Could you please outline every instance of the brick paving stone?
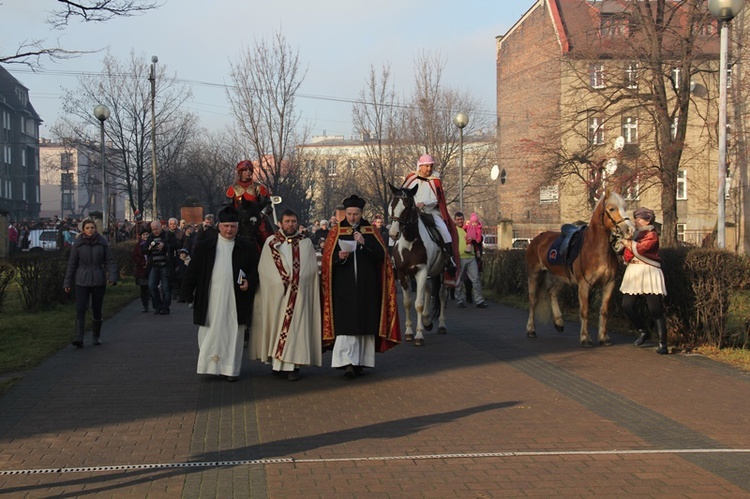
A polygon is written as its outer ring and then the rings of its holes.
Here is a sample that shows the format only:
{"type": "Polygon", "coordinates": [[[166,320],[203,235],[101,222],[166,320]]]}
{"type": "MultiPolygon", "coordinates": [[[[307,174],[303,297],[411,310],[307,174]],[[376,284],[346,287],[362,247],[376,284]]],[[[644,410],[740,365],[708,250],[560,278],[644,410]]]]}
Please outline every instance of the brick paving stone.
{"type": "Polygon", "coordinates": [[[302,368],[303,379],[293,384],[271,376],[267,366],[245,362],[239,383],[194,374],[197,351],[190,310],[177,304],[169,317],[144,317],[135,303],[104,325],[105,345],[99,348],[65,349],[34,370],[0,400],[0,489],[3,493],[33,497],[71,495],[155,497],[392,497],[639,496],[736,497],[750,494],[750,454],[559,454],[555,452],[711,448],[750,448],[750,402],[746,396],[750,376],[696,356],[656,356],[651,349],[632,348],[631,338],[614,335],[615,347],[580,349],[574,324],[561,335],[541,327],[536,341],[525,338],[525,313],[496,304],[484,311],[448,309],[449,335],[427,334],[423,349],[404,344],[376,358],[377,366],[366,376],[349,381],[330,368],[302,368]],[[194,466],[138,469],[138,465],[286,458],[319,461],[207,467],[194,466]],[[541,455],[357,461],[353,458],[538,451],[541,455]],[[131,468],[113,471],[4,475],[5,470],[118,465],[131,468]]]}

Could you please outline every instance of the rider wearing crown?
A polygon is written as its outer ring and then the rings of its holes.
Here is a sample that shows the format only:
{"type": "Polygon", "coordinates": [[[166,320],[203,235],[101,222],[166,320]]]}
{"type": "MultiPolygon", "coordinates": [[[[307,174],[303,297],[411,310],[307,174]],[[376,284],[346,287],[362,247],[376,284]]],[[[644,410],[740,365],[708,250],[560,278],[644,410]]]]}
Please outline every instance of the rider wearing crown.
{"type": "Polygon", "coordinates": [[[417,163],[417,172],[410,173],[406,176],[402,188],[413,188],[416,184],[418,188],[414,198],[415,204],[422,212],[432,215],[437,229],[443,241],[443,250],[446,257],[446,270],[450,276],[454,276],[457,269],[456,261],[458,263],[457,249],[452,242],[457,240],[456,231],[454,223],[448,212],[447,205],[441,181],[438,174],[432,173],[435,161],[430,154],[422,154],[417,163]]]}
{"type": "MultiPolygon", "coordinates": [[[[268,217],[271,212],[272,208],[269,189],[264,185],[253,181],[254,166],[251,160],[242,160],[236,165],[237,178],[236,182],[226,190],[226,197],[232,202],[234,207],[239,211],[243,210],[243,205],[250,205],[252,211],[268,217]]],[[[265,223],[259,224],[259,242],[262,243],[268,237],[274,234],[274,230],[265,223]]]]}

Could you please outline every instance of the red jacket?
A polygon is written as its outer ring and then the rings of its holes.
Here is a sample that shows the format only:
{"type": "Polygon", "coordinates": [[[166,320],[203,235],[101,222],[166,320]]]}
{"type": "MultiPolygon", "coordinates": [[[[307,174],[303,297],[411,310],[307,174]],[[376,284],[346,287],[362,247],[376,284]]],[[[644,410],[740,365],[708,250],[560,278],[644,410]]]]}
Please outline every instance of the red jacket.
{"type": "MultiPolygon", "coordinates": [[[[656,232],[653,229],[639,230],[633,240],[635,247],[635,253],[648,259],[657,262],[661,262],[658,252],[659,248],[659,238],[656,232]]],[[[629,263],[635,256],[633,251],[626,247],[624,251],[623,257],[626,263],[629,263]]]]}

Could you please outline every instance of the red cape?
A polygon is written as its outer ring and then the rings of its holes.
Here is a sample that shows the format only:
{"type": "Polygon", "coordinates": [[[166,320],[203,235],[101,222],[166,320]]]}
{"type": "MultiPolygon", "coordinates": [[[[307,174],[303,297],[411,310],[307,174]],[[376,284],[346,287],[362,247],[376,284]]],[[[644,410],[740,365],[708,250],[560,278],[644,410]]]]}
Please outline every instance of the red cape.
{"type": "MultiPolygon", "coordinates": [[[[380,301],[381,305],[380,322],[376,339],[376,352],[383,352],[395,346],[401,342],[400,322],[396,300],[396,284],[387,246],[373,226],[362,226],[359,231],[363,234],[373,234],[384,250],[385,256],[380,275],[381,291],[380,301]]],[[[335,328],[333,312],[332,285],[332,260],[337,244],[340,235],[348,235],[352,233],[351,227],[342,227],[338,225],[329,232],[324,246],[321,267],[321,279],[323,291],[323,298],[322,302],[323,310],[322,316],[323,324],[323,346],[327,349],[332,348],[335,338],[335,328]]]]}

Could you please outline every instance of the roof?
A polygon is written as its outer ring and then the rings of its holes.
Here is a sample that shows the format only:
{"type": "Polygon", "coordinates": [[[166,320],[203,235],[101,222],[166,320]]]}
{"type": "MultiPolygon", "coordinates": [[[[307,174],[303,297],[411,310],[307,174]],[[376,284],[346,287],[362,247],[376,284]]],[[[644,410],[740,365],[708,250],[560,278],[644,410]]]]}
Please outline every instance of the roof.
{"type": "Polygon", "coordinates": [[[42,121],[32,104],[30,99],[26,99],[25,106],[18,96],[17,91],[19,87],[28,95],[28,88],[23,85],[14,77],[0,64],[0,101],[11,107],[17,112],[25,112],[37,120],[42,121]]]}

